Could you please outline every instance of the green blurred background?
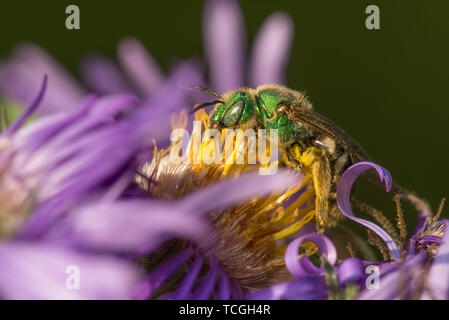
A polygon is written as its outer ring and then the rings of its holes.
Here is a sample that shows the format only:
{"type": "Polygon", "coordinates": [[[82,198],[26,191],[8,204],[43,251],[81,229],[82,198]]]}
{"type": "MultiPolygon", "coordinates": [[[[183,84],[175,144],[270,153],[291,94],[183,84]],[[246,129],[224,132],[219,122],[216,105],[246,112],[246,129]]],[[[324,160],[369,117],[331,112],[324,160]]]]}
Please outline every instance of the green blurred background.
{"type": "MultiPolygon", "coordinates": [[[[448,195],[449,171],[447,165],[449,154],[448,128],[449,110],[449,0],[433,1],[305,1],[277,0],[273,1],[240,1],[247,29],[248,40],[252,41],[260,25],[269,14],[278,11],[288,12],[295,24],[295,34],[290,63],[288,67],[288,83],[290,87],[307,91],[316,109],[333,120],[359,141],[378,163],[389,169],[396,181],[429,200],[435,210],[441,198],[448,195]],[[380,7],[381,30],[367,30],[365,26],[365,9],[371,3],[380,7]]],[[[203,1],[53,1],[17,1],[5,1],[1,4],[0,35],[0,55],[5,56],[20,42],[31,41],[40,45],[77,76],[80,59],[88,53],[99,52],[115,58],[116,45],[123,37],[134,36],[141,40],[165,70],[174,59],[203,55],[201,26],[203,1]],[[65,7],[70,4],[79,5],[81,13],[81,30],[65,29],[65,7]]],[[[365,185],[360,188],[360,197],[390,213],[395,213],[391,197],[374,187],[365,185]]]]}

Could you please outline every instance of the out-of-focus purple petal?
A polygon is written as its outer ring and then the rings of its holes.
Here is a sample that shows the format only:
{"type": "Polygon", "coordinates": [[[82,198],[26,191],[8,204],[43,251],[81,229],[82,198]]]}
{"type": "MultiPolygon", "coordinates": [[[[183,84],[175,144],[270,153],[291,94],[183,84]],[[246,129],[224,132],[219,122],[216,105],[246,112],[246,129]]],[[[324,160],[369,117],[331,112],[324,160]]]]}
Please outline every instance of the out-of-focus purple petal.
{"type": "Polygon", "coordinates": [[[315,266],[305,254],[298,260],[299,249],[302,242],[307,241],[313,242],[318,248],[321,255],[325,256],[331,265],[334,265],[337,260],[337,252],[335,247],[330,239],[323,235],[313,234],[307,234],[296,239],[289,244],[285,253],[285,265],[291,274],[298,278],[302,278],[310,276],[317,275],[324,273],[324,269],[315,266]]]}
{"type": "Polygon", "coordinates": [[[338,278],[341,284],[348,282],[357,282],[361,280],[365,279],[366,275],[365,274],[365,270],[362,263],[360,259],[354,258],[348,258],[343,261],[338,267],[338,278]]]}
{"type": "Polygon", "coordinates": [[[42,84],[36,97],[30,105],[14,123],[9,126],[6,130],[6,134],[11,134],[17,131],[23,124],[34,112],[38,107],[44,95],[47,85],[48,76],[46,74],[43,78],[42,84]]]}
{"type": "Polygon", "coordinates": [[[179,269],[194,253],[193,249],[187,248],[169,259],[163,264],[157,268],[148,275],[145,280],[140,283],[136,288],[134,294],[134,298],[141,300],[147,299],[179,269]]]}
{"type": "Polygon", "coordinates": [[[203,190],[196,191],[183,201],[183,207],[190,212],[200,214],[206,213],[219,208],[236,205],[240,202],[259,195],[264,195],[278,191],[282,191],[298,183],[299,177],[288,173],[285,171],[278,171],[277,175],[266,176],[255,174],[250,174],[241,176],[237,179],[227,179],[216,183],[203,190]]]}
{"type": "Polygon", "coordinates": [[[2,298],[11,299],[128,299],[132,297],[133,288],[138,280],[138,274],[133,266],[122,261],[114,258],[76,253],[67,249],[52,247],[48,245],[22,242],[8,242],[0,245],[0,264],[2,272],[0,272],[0,290],[2,298]],[[76,276],[75,272],[79,272],[79,288],[72,288],[71,284],[76,286],[76,280],[70,277],[76,276]]]}
{"type": "Polygon", "coordinates": [[[328,291],[326,283],[323,277],[307,277],[291,282],[283,283],[247,294],[245,298],[251,300],[276,300],[281,299],[304,300],[326,299],[328,295],[328,291]]]}
{"type": "Polygon", "coordinates": [[[14,136],[14,146],[24,152],[29,153],[34,151],[39,148],[45,143],[57,135],[71,125],[78,122],[79,119],[85,117],[89,110],[97,100],[97,97],[93,96],[88,96],[82,101],[80,105],[70,110],[63,112],[59,112],[43,117],[38,120],[33,122],[22,128],[14,136]]]}
{"type": "Polygon", "coordinates": [[[257,34],[252,50],[250,62],[250,84],[253,88],[263,84],[281,84],[285,83],[285,68],[287,67],[293,35],[294,24],[288,15],[284,13],[276,13],[268,17],[257,34]]]}
{"type": "Polygon", "coordinates": [[[212,89],[222,92],[236,89],[244,84],[244,73],[246,69],[245,62],[245,29],[239,6],[235,0],[212,0],[207,2],[204,10],[203,21],[203,27],[205,54],[210,66],[212,89]]]}
{"type": "MultiPolygon", "coordinates": [[[[100,186],[108,180],[120,178],[122,174],[127,173],[142,145],[148,144],[153,138],[157,140],[166,136],[170,123],[170,118],[162,104],[160,110],[150,113],[142,107],[136,109],[133,115],[114,125],[106,126],[101,126],[88,134],[82,135],[77,139],[69,142],[59,150],[55,150],[52,156],[64,162],[52,169],[44,186],[46,194],[52,197],[51,202],[42,204],[29,219],[26,234],[30,236],[40,233],[53,221],[72,205],[78,203],[81,196],[88,194],[96,187],[100,186]],[[47,213],[49,208],[53,208],[51,214],[47,213]],[[60,210],[53,210],[58,206],[60,210]]],[[[39,148],[39,152],[49,152],[47,150],[39,148]]],[[[114,106],[113,110],[120,110],[120,107],[114,106]]],[[[99,115],[101,121],[106,119],[99,115]]]]}
{"type": "Polygon", "coordinates": [[[147,101],[145,101],[143,108],[148,111],[147,119],[163,108],[164,112],[169,113],[173,113],[178,112],[183,109],[189,110],[194,106],[190,104],[189,98],[194,92],[189,88],[192,86],[203,82],[198,66],[192,61],[187,61],[181,63],[174,68],[169,77],[147,101]]]}
{"type": "Polygon", "coordinates": [[[241,177],[237,180],[229,180],[221,181],[203,190],[198,191],[182,200],[172,203],[166,203],[162,201],[150,201],[138,200],[117,202],[113,204],[92,204],[71,215],[71,223],[73,236],[79,243],[89,246],[100,247],[104,249],[142,253],[154,248],[171,237],[179,236],[201,241],[199,238],[211,233],[209,226],[202,219],[203,215],[219,208],[233,206],[240,202],[255,196],[284,189],[297,183],[296,177],[283,173],[279,173],[273,176],[250,175],[241,177]]]}
{"type": "Polygon", "coordinates": [[[5,61],[0,61],[0,92],[7,96],[17,100],[25,105],[29,105],[35,97],[35,91],[41,83],[43,75],[46,73],[51,81],[48,86],[46,94],[38,110],[39,113],[46,114],[70,108],[80,102],[86,94],[84,90],[69,73],[64,70],[58,63],[40,48],[32,44],[25,44],[17,48],[10,59],[5,61]]]}
{"type": "Polygon", "coordinates": [[[105,57],[97,55],[91,55],[82,62],[81,68],[83,79],[89,88],[100,94],[118,94],[132,92],[132,91],[118,67],[109,59],[105,57]]]}
{"type": "Polygon", "coordinates": [[[420,284],[415,281],[410,281],[410,277],[416,272],[423,272],[423,264],[425,257],[425,253],[420,253],[419,255],[408,257],[404,263],[394,265],[394,269],[384,276],[381,275],[379,282],[379,288],[366,289],[356,298],[359,300],[388,300],[397,299],[401,285],[405,285],[401,281],[405,282],[407,287],[404,293],[408,293],[414,290],[412,289],[420,284]]]}
{"type": "Polygon", "coordinates": [[[348,218],[368,228],[378,235],[386,244],[394,259],[400,259],[400,252],[394,241],[387,232],[377,225],[367,220],[355,217],[355,216],[351,208],[351,193],[352,187],[355,181],[361,174],[370,169],[375,169],[379,176],[381,182],[385,182],[387,192],[391,191],[392,179],[390,174],[386,169],[371,162],[360,162],[353,165],[345,171],[339,181],[337,188],[337,201],[340,211],[348,218]]]}
{"type": "MultiPolygon", "coordinates": [[[[77,210],[70,215],[66,225],[68,229],[59,237],[69,237],[79,245],[92,248],[122,252],[133,252],[137,254],[143,254],[154,249],[170,238],[179,237],[194,240],[203,235],[212,231],[208,223],[200,217],[196,217],[188,213],[182,208],[164,202],[140,200],[131,200],[112,203],[94,203],[77,210]]],[[[53,234],[52,238],[57,239],[58,234],[53,234]]]]}
{"type": "Polygon", "coordinates": [[[137,88],[143,97],[148,97],[166,80],[163,73],[159,66],[150,54],[138,40],[133,38],[126,38],[119,43],[118,50],[118,56],[121,64],[125,71],[126,71],[129,78],[137,88]]]}
{"type": "Polygon", "coordinates": [[[441,243],[438,249],[429,272],[427,280],[427,286],[431,292],[424,292],[423,297],[424,299],[435,298],[441,300],[449,300],[449,231],[449,219],[445,219],[441,221],[445,227],[444,235],[442,239],[441,243]]]}
{"type": "Polygon", "coordinates": [[[43,165],[52,166],[53,163],[63,160],[68,157],[68,149],[77,150],[77,145],[83,145],[85,140],[86,134],[102,125],[113,124],[117,115],[136,106],[137,100],[133,95],[114,95],[98,99],[91,97],[86,100],[85,105],[80,106],[80,113],[84,116],[80,117],[78,113],[67,113],[67,119],[59,119],[59,127],[57,121],[54,125],[45,118],[34,123],[18,133],[15,137],[14,144],[17,148],[20,148],[21,154],[25,154],[30,158],[25,160],[27,170],[33,171],[38,169],[43,171],[43,165]],[[38,146],[39,150],[35,152],[34,146],[38,146]],[[39,122],[43,122],[47,126],[41,126],[39,122]],[[52,158],[52,162],[47,160],[52,158]]]}

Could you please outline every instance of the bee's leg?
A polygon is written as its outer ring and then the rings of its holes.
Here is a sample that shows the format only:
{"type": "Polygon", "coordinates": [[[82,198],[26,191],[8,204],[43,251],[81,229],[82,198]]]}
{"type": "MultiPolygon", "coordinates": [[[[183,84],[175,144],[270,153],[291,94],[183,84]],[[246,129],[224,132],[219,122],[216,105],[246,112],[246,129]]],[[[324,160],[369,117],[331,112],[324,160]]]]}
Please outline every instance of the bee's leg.
{"type": "Polygon", "coordinates": [[[287,148],[287,153],[284,159],[287,165],[293,167],[299,167],[303,172],[312,175],[315,193],[315,206],[317,226],[317,230],[319,233],[323,233],[327,225],[329,212],[328,199],[332,181],[330,164],[324,150],[319,149],[315,147],[309,147],[302,153],[299,145],[295,144],[287,148]]]}
{"type": "Polygon", "coordinates": [[[335,227],[339,221],[344,217],[341,213],[336,201],[336,197],[335,193],[330,193],[329,198],[329,216],[328,227],[335,227]]]}

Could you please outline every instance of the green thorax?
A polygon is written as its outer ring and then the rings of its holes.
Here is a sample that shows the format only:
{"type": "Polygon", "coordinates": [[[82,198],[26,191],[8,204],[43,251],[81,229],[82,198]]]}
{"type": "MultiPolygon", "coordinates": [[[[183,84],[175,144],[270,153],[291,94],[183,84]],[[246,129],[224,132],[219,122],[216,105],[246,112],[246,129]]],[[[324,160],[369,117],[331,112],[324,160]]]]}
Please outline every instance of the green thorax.
{"type": "Polygon", "coordinates": [[[284,103],[292,105],[296,101],[290,101],[292,98],[288,96],[281,95],[275,90],[263,90],[258,93],[256,101],[256,107],[257,115],[259,120],[267,130],[273,129],[277,129],[281,144],[287,144],[296,141],[301,141],[310,137],[313,133],[310,129],[290,119],[283,113],[277,112],[279,105],[284,103]]]}

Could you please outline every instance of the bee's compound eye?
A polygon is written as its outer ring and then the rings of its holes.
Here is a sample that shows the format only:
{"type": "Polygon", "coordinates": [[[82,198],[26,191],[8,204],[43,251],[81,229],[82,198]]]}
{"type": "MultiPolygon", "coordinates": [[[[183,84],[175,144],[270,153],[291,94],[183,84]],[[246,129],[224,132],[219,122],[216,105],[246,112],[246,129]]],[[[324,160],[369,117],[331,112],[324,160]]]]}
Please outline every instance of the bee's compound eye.
{"type": "Polygon", "coordinates": [[[233,126],[237,124],[242,114],[244,107],[244,102],[243,100],[239,100],[233,104],[228,110],[225,114],[222,121],[225,127],[233,126]]]}

